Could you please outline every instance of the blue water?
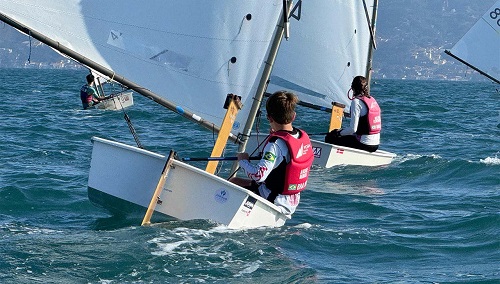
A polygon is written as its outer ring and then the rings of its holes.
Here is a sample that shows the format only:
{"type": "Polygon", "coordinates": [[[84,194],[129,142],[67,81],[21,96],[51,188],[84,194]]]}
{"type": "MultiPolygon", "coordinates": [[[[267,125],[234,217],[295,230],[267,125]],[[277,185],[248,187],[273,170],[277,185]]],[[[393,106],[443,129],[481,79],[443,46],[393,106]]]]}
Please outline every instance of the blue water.
{"type": "MultiPolygon", "coordinates": [[[[87,197],[87,182],[92,146],[90,137],[97,136],[135,145],[121,111],[81,110],[78,91],[84,80],[85,71],[0,69],[0,140],[0,283],[500,283],[500,96],[497,85],[487,82],[467,82],[376,80],[371,89],[383,109],[382,148],[399,155],[390,166],[373,168],[351,166],[325,169],[315,167],[297,212],[283,227],[248,230],[230,230],[207,221],[170,221],[150,227],[139,227],[140,220],[121,218],[91,204],[87,197]]],[[[182,156],[209,155],[208,147],[213,143],[213,134],[135,93],[135,105],[127,110],[142,143],[146,148],[162,154],[174,149],[182,156]]],[[[328,114],[300,109],[295,125],[314,133],[324,132],[328,121],[328,114]]]]}

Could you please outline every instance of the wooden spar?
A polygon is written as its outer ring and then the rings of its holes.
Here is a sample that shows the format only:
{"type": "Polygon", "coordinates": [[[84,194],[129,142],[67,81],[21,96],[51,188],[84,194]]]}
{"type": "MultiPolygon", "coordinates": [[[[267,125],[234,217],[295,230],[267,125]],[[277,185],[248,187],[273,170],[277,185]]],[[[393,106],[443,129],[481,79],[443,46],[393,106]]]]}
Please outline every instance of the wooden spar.
{"type": "Polygon", "coordinates": [[[340,129],[342,125],[343,113],[343,111],[345,107],[345,105],[336,102],[332,102],[332,110],[330,119],[329,132],[335,129],[340,129]]]}
{"type": "MultiPolygon", "coordinates": [[[[299,100],[297,104],[301,106],[302,106],[313,109],[326,112],[329,113],[331,113],[332,109],[324,106],[318,105],[317,105],[303,101],[301,101],[299,100]]],[[[272,94],[266,92],[265,95],[267,97],[268,97],[272,94]]]]}
{"type": "MultiPolygon", "coordinates": [[[[105,67],[78,53],[70,49],[56,41],[51,39],[36,31],[31,30],[27,27],[16,21],[0,13],[0,20],[26,34],[30,35],[34,38],[46,44],[52,48],[70,57],[76,61],[104,75],[109,77],[136,92],[175,112],[188,119],[212,131],[219,132],[220,128],[213,123],[205,120],[199,116],[189,111],[185,110],[144,87],[133,82],[105,67]]],[[[240,143],[235,135],[230,134],[229,139],[238,143],[240,143]]]]}
{"type": "Polygon", "coordinates": [[[156,188],[154,192],[147,210],[142,222],[141,226],[151,225],[150,220],[157,204],[162,201],[160,201],[159,197],[160,199],[161,191],[162,191],[172,163],[174,158],[175,153],[174,151],[170,151],[170,153],[165,164],[156,188]]]}
{"type": "Polygon", "coordinates": [[[484,76],[497,83],[498,84],[500,84],[500,81],[491,76],[486,73],[482,71],[476,67],[470,64],[458,57],[453,54],[448,50],[445,50],[445,53],[449,55],[460,62],[471,68],[479,73],[484,76]]]}
{"type": "MultiPolygon", "coordinates": [[[[240,97],[232,94],[228,94],[224,107],[227,110],[221,126],[220,131],[217,139],[211,154],[211,157],[219,157],[221,156],[226,144],[231,130],[237,115],[238,111],[241,109],[242,105],[240,97]]],[[[218,164],[218,160],[213,160],[208,162],[206,169],[206,172],[214,174],[218,164]]]]}

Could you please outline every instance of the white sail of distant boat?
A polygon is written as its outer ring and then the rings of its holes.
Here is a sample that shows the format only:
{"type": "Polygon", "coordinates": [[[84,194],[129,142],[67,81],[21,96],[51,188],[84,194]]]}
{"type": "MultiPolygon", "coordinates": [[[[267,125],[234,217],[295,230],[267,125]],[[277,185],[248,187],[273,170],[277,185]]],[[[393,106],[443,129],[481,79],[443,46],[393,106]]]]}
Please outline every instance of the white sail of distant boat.
{"type": "Polygon", "coordinates": [[[500,84],[500,0],[489,9],[485,13],[463,37],[453,46],[451,50],[445,50],[446,53],[466,65],[493,81],[500,84]]]}
{"type": "MultiPolygon", "coordinates": [[[[293,22],[290,39],[282,42],[272,73],[268,89],[269,93],[282,89],[290,90],[298,95],[303,105],[318,109],[331,111],[333,102],[343,104],[348,111],[351,102],[347,96],[352,81],[355,76],[362,75],[369,79],[371,74],[372,58],[372,50],[375,46],[375,25],[377,9],[377,0],[358,0],[352,1],[336,0],[303,1],[299,22],[293,22]]],[[[376,166],[390,164],[396,154],[380,150],[373,153],[312,140],[315,153],[315,159],[314,163],[327,168],[337,165],[355,165],[376,166]]],[[[260,140],[253,135],[249,141],[248,149],[256,146],[260,140]]],[[[325,131],[330,129],[325,125],[325,131]]],[[[298,9],[294,12],[299,13],[298,9]]]]}
{"type": "MultiPolygon", "coordinates": [[[[291,2],[275,0],[266,1],[250,0],[245,1],[223,0],[212,1],[194,0],[163,1],[157,0],[144,2],[127,0],[117,2],[109,0],[38,0],[34,1],[0,0],[0,19],[78,61],[168,108],[199,124],[222,132],[227,114],[223,107],[229,94],[239,95],[244,106],[236,117],[229,115],[233,132],[250,132],[253,118],[259,106],[283,32],[281,15],[285,4],[289,6],[291,2]]],[[[88,185],[89,200],[107,208],[120,210],[133,207],[146,208],[183,220],[208,219],[234,228],[283,225],[288,217],[277,206],[258,196],[213,174],[191,166],[169,157],[113,141],[94,137],[88,185]]],[[[234,140],[236,134],[227,134],[234,140]]]]}

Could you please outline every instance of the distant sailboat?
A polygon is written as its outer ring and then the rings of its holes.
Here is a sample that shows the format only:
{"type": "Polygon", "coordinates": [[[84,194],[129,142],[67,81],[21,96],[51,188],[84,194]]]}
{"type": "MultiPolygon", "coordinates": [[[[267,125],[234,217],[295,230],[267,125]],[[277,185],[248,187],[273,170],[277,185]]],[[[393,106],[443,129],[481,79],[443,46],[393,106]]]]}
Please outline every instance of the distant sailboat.
{"type": "MultiPolygon", "coordinates": [[[[0,0],[0,19],[22,31],[27,33],[94,70],[109,77],[200,125],[220,133],[211,156],[220,155],[227,139],[239,141],[236,133],[250,134],[283,33],[284,11],[290,8],[292,2],[278,0],[260,1],[256,0],[178,1],[153,0],[145,2],[126,0],[118,2],[109,0],[48,0],[26,1],[0,0]],[[243,105],[237,116],[229,111],[238,108],[239,99],[243,105]],[[228,112],[222,107],[229,102],[228,112]]],[[[255,194],[213,174],[217,162],[210,161],[205,172],[176,159],[172,151],[168,157],[129,145],[94,137],[88,185],[88,194],[91,201],[112,210],[125,211],[137,207],[147,212],[142,223],[147,224],[153,211],[183,220],[206,219],[234,228],[268,226],[282,226],[289,217],[279,207],[255,194]]]]}
{"type": "Polygon", "coordinates": [[[116,83],[95,71],[91,70],[92,75],[94,75],[94,86],[100,97],[106,98],[93,106],[93,108],[97,109],[112,110],[121,110],[129,107],[133,105],[133,92],[126,90],[128,89],[121,90],[117,92],[113,91],[109,91],[110,86],[118,85],[116,83]]]}
{"type": "Polygon", "coordinates": [[[450,50],[445,50],[446,53],[467,66],[473,69],[494,82],[500,85],[500,1],[497,1],[474,25],[450,50]]]}
{"type": "MultiPolygon", "coordinates": [[[[361,74],[370,80],[372,65],[372,51],[375,46],[375,26],[377,11],[377,0],[358,0],[354,1],[336,0],[317,0],[315,1],[303,1],[301,10],[295,8],[295,17],[300,20],[292,25],[290,39],[282,43],[272,73],[268,89],[269,93],[282,89],[290,90],[298,95],[302,104],[307,107],[332,112],[332,103],[345,106],[349,110],[350,102],[347,95],[354,77],[361,74]]],[[[376,166],[390,164],[396,154],[380,150],[373,153],[351,148],[329,144],[321,141],[312,140],[315,153],[314,163],[327,168],[337,165],[353,165],[376,166]]],[[[342,116],[342,109],[336,109],[333,114],[336,125],[330,125],[329,131],[340,127],[342,116]]],[[[256,146],[261,139],[254,134],[249,141],[249,148],[256,146]]]]}

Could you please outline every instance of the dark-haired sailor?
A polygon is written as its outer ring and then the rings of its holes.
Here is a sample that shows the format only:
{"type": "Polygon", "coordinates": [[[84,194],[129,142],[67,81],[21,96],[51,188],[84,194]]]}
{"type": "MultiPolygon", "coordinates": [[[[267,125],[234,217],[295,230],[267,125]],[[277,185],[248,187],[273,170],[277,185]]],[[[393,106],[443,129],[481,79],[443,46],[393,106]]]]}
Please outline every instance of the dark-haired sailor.
{"type": "Polygon", "coordinates": [[[83,85],[81,88],[80,93],[83,109],[87,109],[103,100],[104,98],[99,97],[98,93],[94,87],[94,77],[92,74],[88,74],[86,77],[87,84],[83,85]]]}
{"type": "Polygon", "coordinates": [[[271,128],[271,133],[264,148],[263,156],[257,164],[250,163],[248,153],[238,153],[239,164],[249,179],[234,177],[231,181],[252,191],[278,206],[283,214],[290,218],[295,211],[300,201],[300,192],[304,190],[307,184],[309,173],[314,157],[311,142],[305,131],[293,127],[292,122],[295,118],[295,107],[298,101],[297,96],[290,92],[278,91],[269,97],[266,104],[267,115],[271,128]]]}
{"type": "Polygon", "coordinates": [[[380,142],[380,134],[382,126],[381,119],[381,110],[377,102],[374,97],[370,95],[367,81],[365,77],[361,76],[357,76],[352,80],[351,88],[353,92],[353,96],[350,108],[350,115],[351,119],[349,127],[338,130],[333,130],[325,136],[325,142],[337,145],[364,150],[372,153],[378,149],[380,142]]]}

